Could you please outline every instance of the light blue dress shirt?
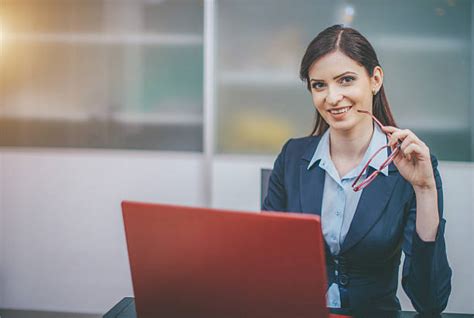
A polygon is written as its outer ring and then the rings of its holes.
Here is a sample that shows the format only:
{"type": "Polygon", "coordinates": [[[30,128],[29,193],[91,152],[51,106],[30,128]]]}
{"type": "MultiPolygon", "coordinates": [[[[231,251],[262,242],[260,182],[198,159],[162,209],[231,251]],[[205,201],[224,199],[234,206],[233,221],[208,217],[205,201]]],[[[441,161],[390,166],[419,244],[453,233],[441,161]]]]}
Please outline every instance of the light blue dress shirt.
{"type": "MultiPolygon", "coordinates": [[[[378,125],[374,125],[375,128],[370,141],[369,146],[360,164],[344,176],[340,177],[331,159],[329,139],[330,133],[330,128],[325,132],[321,138],[317,148],[308,166],[309,170],[313,164],[319,161],[319,165],[325,172],[325,181],[323,193],[321,217],[322,229],[323,235],[328,246],[333,255],[338,255],[342,244],[347,234],[356,210],[362,191],[355,192],[351,186],[353,182],[369,159],[378,149],[387,144],[387,138],[385,134],[378,125]]],[[[329,288],[326,295],[328,307],[337,308],[341,307],[339,288],[337,284],[333,283],[329,288]]],[[[370,165],[377,170],[387,158],[387,151],[381,151],[372,161],[370,165]]],[[[388,166],[382,170],[382,174],[388,176],[388,166]]],[[[368,176],[365,173],[362,179],[368,176]]],[[[339,275],[336,270],[335,275],[339,275]]]]}

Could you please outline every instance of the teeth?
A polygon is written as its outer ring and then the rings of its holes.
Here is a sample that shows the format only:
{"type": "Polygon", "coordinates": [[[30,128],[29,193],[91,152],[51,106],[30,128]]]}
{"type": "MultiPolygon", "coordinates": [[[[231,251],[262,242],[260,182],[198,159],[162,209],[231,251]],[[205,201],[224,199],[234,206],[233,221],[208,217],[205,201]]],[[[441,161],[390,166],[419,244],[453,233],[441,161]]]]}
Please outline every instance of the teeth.
{"type": "Polygon", "coordinates": [[[331,113],[334,114],[339,114],[347,112],[350,108],[351,107],[347,107],[342,109],[336,110],[331,110],[331,113]]]}

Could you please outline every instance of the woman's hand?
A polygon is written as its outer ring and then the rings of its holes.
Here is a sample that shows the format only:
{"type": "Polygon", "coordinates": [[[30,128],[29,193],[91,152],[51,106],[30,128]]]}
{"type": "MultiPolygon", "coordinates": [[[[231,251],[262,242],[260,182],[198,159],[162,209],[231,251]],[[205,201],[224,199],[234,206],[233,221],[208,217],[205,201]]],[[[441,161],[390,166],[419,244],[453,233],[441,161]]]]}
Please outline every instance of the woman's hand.
{"type": "Polygon", "coordinates": [[[417,209],[416,216],[416,230],[420,238],[426,242],[431,242],[435,241],[439,224],[439,217],[437,193],[436,184],[432,167],[429,148],[412,132],[407,129],[402,130],[391,126],[386,126],[382,129],[391,135],[389,139],[389,144],[392,148],[392,152],[396,148],[399,141],[401,142],[399,153],[395,157],[393,161],[400,173],[406,180],[412,184],[416,194],[416,205],[417,209]]]}
{"type": "Polygon", "coordinates": [[[424,190],[428,189],[431,190],[436,189],[436,186],[431,161],[429,148],[411,131],[407,129],[400,129],[390,126],[384,126],[383,129],[386,132],[391,134],[389,141],[392,151],[396,148],[399,141],[401,142],[399,153],[394,157],[394,162],[400,173],[407,181],[411,183],[415,190],[419,189],[424,190]]]}

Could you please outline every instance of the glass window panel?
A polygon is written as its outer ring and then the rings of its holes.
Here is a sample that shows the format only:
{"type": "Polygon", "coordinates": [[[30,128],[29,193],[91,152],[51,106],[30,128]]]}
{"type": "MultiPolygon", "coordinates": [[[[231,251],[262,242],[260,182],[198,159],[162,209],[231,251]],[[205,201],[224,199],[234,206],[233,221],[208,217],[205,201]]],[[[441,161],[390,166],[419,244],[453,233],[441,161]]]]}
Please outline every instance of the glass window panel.
{"type": "Polygon", "coordinates": [[[467,0],[451,1],[391,1],[387,0],[335,1],[311,1],[307,0],[289,1],[241,1],[221,0],[218,7],[217,116],[218,120],[217,149],[219,153],[274,153],[279,151],[284,141],[291,137],[308,135],[314,122],[314,111],[309,94],[298,79],[299,64],[307,45],[319,31],[335,23],[342,23],[360,30],[374,46],[385,73],[385,88],[397,122],[400,127],[412,129],[429,145],[433,153],[443,160],[472,160],[472,109],[470,96],[471,80],[471,2],[467,0]]]}
{"type": "Polygon", "coordinates": [[[138,1],[82,0],[60,1],[8,0],[3,2],[0,11],[0,23],[3,28],[2,53],[0,57],[0,145],[9,146],[82,147],[202,151],[203,43],[203,13],[202,0],[170,1],[138,1]]]}

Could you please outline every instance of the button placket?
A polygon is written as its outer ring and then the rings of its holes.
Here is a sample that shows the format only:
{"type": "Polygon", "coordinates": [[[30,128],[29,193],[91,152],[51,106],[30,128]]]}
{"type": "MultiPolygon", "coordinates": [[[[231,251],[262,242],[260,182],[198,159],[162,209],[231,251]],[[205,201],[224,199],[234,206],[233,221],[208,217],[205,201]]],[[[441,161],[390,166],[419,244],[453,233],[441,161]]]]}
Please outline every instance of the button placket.
{"type": "Polygon", "coordinates": [[[349,283],[349,279],[350,281],[347,271],[347,266],[345,257],[341,256],[339,256],[335,261],[336,266],[335,271],[337,279],[339,285],[346,287],[349,283]]]}

